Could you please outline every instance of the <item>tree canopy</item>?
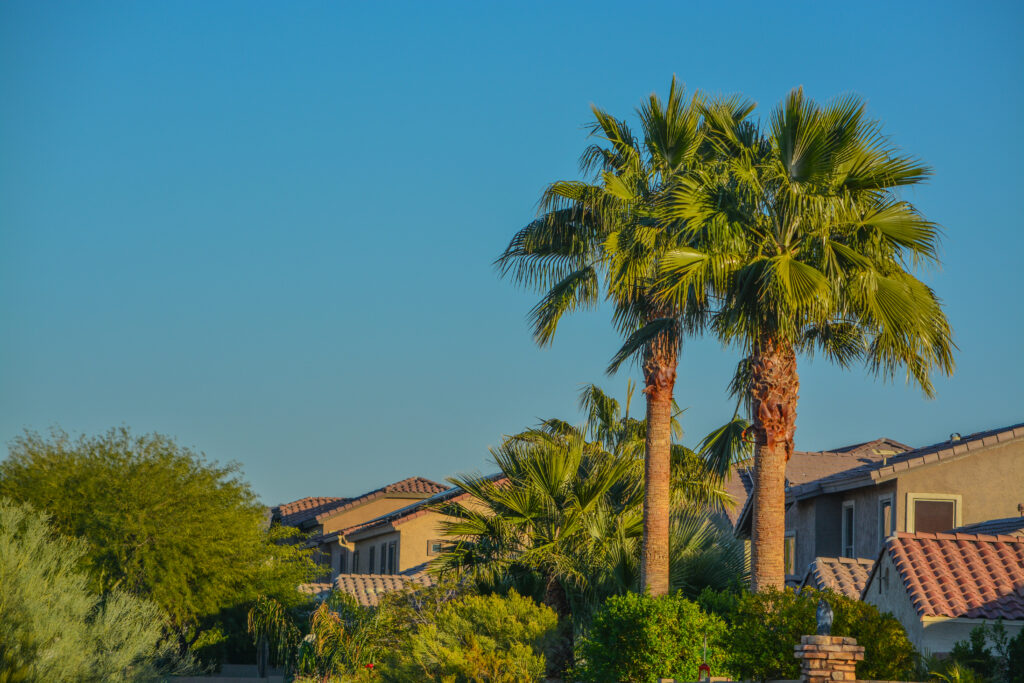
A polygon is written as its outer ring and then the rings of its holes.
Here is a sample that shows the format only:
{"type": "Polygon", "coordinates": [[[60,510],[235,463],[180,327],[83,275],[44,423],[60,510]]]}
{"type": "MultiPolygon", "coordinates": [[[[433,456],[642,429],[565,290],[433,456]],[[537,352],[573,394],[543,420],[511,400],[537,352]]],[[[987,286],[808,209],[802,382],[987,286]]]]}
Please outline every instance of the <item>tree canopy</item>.
{"type": "Polygon", "coordinates": [[[9,458],[0,464],[0,494],[47,512],[56,531],[82,541],[91,590],[102,595],[123,592],[153,600],[164,612],[169,629],[182,649],[206,647],[222,639],[225,631],[244,630],[245,610],[258,594],[272,595],[291,605],[302,599],[296,587],[308,577],[313,563],[297,545],[273,542],[281,530],[268,528],[266,512],[247,483],[240,478],[237,464],[220,465],[160,434],[135,435],[123,426],[94,437],[73,438],[58,429],[45,436],[30,431],[13,441],[9,458]]]}

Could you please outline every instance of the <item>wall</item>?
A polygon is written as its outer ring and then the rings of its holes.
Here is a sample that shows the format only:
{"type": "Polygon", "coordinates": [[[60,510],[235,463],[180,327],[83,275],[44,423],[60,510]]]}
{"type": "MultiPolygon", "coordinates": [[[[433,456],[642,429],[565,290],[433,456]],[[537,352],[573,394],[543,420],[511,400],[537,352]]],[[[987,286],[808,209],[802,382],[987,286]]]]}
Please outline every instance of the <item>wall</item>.
{"type": "Polygon", "coordinates": [[[963,495],[962,524],[970,524],[987,520],[1018,516],[1017,505],[1024,502],[1024,490],[1020,484],[1024,479],[1024,440],[1018,439],[1007,443],[999,444],[960,459],[939,464],[927,465],[900,473],[897,482],[897,518],[900,530],[907,530],[907,493],[936,493],[959,494],[963,495]]]}
{"type": "Polygon", "coordinates": [[[864,594],[864,601],[877,607],[881,611],[893,614],[903,625],[911,641],[919,651],[923,651],[924,639],[923,626],[917,613],[906,592],[902,579],[888,553],[882,557],[864,594]],[[888,572],[888,586],[884,585],[882,580],[888,572]]]}
{"type": "Polygon", "coordinates": [[[405,497],[400,497],[388,495],[370,501],[323,520],[321,533],[326,534],[345,529],[358,524],[362,524],[376,518],[412,504],[425,496],[405,497]]]}
{"type": "MultiPolygon", "coordinates": [[[[399,566],[396,571],[402,571],[400,564],[403,552],[401,533],[389,525],[381,527],[383,532],[368,538],[358,540],[353,543],[354,548],[359,554],[359,567],[350,567],[349,573],[369,573],[369,549],[374,547],[375,561],[374,574],[380,574],[380,558],[381,546],[394,541],[397,545],[396,549],[397,553],[396,562],[399,566]]],[[[354,553],[350,558],[354,558],[354,553]]]]}

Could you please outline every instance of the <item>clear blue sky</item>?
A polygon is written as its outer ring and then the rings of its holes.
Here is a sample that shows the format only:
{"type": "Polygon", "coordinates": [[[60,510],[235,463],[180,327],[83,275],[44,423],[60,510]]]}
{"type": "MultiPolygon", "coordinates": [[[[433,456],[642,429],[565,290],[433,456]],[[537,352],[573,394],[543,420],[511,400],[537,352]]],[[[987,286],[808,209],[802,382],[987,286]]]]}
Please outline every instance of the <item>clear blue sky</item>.
{"type": "MultiPolygon", "coordinates": [[[[804,361],[797,443],[803,449],[826,448],[884,435],[915,445],[1024,420],[1024,223],[1020,209],[1024,175],[1024,6],[1020,3],[638,3],[625,12],[623,3],[55,2],[0,2],[0,439],[5,443],[26,428],[93,433],[118,425],[170,434],[220,460],[238,460],[266,503],[312,495],[349,495],[413,474],[439,479],[459,471],[488,469],[486,448],[543,416],[579,420],[575,402],[579,385],[595,380],[620,395],[634,370],[606,379],[602,370],[618,345],[604,310],[568,321],[551,349],[536,349],[524,321],[535,296],[498,279],[490,264],[515,230],[532,218],[541,189],[552,179],[574,178],[591,102],[625,116],[652,90],[665,91],[674,72],[692,88],[747,94],[766,110],[797,84],[819,100],[850,91],[861,94],[896,142],[935,166],[935,179],[910,197],[946,231],[943,268],[924,275],[945,299],[959,345],[958,370],[929,402],[915,389],[804,361]]],[[[685,347],[677,390],[689,443],[731,414],[724,390],[737,354],[707,340],[685,347]]]]}

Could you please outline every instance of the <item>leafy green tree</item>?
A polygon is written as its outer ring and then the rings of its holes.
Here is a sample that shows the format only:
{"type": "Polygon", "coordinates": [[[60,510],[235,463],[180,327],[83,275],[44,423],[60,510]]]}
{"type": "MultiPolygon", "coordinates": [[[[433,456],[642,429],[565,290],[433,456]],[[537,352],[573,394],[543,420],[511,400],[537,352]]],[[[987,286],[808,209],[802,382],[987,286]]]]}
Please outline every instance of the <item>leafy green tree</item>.
{"type": "Polygon", "coordinates": [[[88,576],[80,567],[85,551],[82,543],[56,535],[42,513],[0,496],[0,683],[48,683],[52,681],[78,681],[83,683],[120,680],[146,681],[156,679],[160,673],[160,664],[169,662],[168,653],[161,643],[163,614],[150,602],[130,596],[123,590],[113,590],[102,599],[90,590],[88,576]]]}
{"type": "Polygon", "coordinates": [[[237,639],[245,639],[244,613],[259,593],[273,596],[290,606],[306,599],[296,590],[314,567],[306,552],[296,545],[275,543],[276,530],[268,530],[265,511],[248,485],[240,479],[237,465],[221,466],[159,434],[137,436],[122,427],[98,436],[74,439],[57,430],[47,438],[31,431],[13,441],[9,458],[0,464],[0,494],[47,512],[57,532],[80,539],[85,546],[84,562],[89,571],[90,589],[104,596],[120,591],[149,599],[166,613],[166,623],[182,652],[214,646],[237,630],[237,639]]]}
{"type": "MultiPolygon", "coordinates": [[[[682,333],[702,328],[707,311],[706,303],[696,299],[658,298],[655,287],[664,255],[680,245],[681,225],[659,219],[668,190],[715,158],[717,148],[705,144],[701,116],[703,100],[698,94],[688,98],[673,78],[667,101],[654,94],[638,109],[643,137],[636,137],[626,123],[593,106],[592,136],[599,141],[586,149],[580,159],[581,172],[592,176],[592,181],[558,181],[551,184],[540,199],[541,215],[514,236],[497,263],[503,274],[518,283],[541,290],[545,295],[530,313],[536,342],[549,345],[563,316],[578,309],[595,307],[603,296],[613,304],[613,324],[626,339],[608,367],[612,372],[628,359],[638,358],[643,371],[647,411],[645,440],[644,537],[641,571],[643,589],[659,596],[669,591],[672,406],[682,333]]],[[[738,118],[751,108],[737,100],[717,103],[738,118]]]]}
{"type": "Polygon", "coordinates": [[[697,605],[678,594],[658,597],[632,593],[609,598],[597,612],[580,647],[583,664],[578,673],[582,680],[595,682],[614,681],[650,683],[667,678],[690,681],[698,680],[700,664],[706,661],[714,676],[728,676],[727,625],[717,616],[703,612],[697,605]]]}
{"type": "Polygon", "coordinates": [[[385,667],[380,670],[384,679],[397,682],[414,681],[436,681],[440,683],[517,683],[542,680],[545,670],[545,652],[555,630],[558,618],[552,610],[512,591],[507,595],[468,596],[442,605],[432,620],[419,626],[401,646],[392,648],[385,667]]]}
{"type": "Polygon", "coordinates": [[[936,294],[913,275],[917,265],[938,262],[939,228],[897,193],[901,188],[916,185],[928,177],[929,167],[899,151],[856,97],[846,97],[821,107],[796,90],[792,91],[762,127],[721,107],[705,109],[705,138],[717,151],[717,163],[704,165],[673,184],[661,206],[660,220],[683,230],[682,246],[666,252],[659,262],[662,276],[655,299],[679,307],[696,303],[714,308],[710,326],[723,341],[740,346],[745,354],[736,383],[747,400],[755,446],[752,548],[752,584],[755,590],[783,586],[785,466],[793,450],[798,391],[797,354],[818,352],[844,368],[862,359],[871,370],[889,379],[902,369],[931,396],[933,370],[948,374],[954,369],[952,334],[936,294]]]}

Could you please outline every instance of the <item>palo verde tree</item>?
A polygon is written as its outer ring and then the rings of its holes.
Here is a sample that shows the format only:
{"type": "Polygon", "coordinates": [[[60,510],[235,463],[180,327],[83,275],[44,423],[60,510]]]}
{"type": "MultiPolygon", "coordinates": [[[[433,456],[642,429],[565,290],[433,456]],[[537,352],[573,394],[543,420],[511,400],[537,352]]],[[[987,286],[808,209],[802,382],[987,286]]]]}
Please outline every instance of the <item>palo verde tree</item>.
{"type": "Polygon", "coordinates": [[[85,548],[84,562],[90,576],[90,589],[103,597],[119,591],[150,600],[164,611],[169,633],[182,652],[213,646],[237,629],[236,637],[247,643],[244,620],[247,609],[258,594],[272,595],[290,606],[306,599],[296,589],[309,576],[313,566],[307,552],[292,544],[274,543],[276,530],[268,529],[265,510],[248,484],[239,479],[237,465],[221,466],[159,434],[137,436],[120,427],[98,436],[74,438],[56,430],[47,438],[30,431],[13,441],[8,459],[0,463],[0,494],[46,512],[56,532],[81,540],[85,548]]]}
{"type": "Polygon", "coordinates": [[[935,292],[915,277],[916,266],[938,262],[939,227],[897,193],[928,178],[929,167],[897,150],[857,97],[846,97],[821,107],[796,89],[761,126],[721,108],[705,110],[705,137],[717,150],[718,163],[702,166],[668,190],[661,220],[683,229],[688,243],[661,258],[660,300],[679,306],[688,305],[696,297],[715,309],[710,323],[718,338],[741,347],[744,357],[737,375],[737,386],[747,400],[755,445],[755,477],[752,543],[752,588],[783,586],[785,466],[793,450],[798,394],[797,353],[820,353],[845,368],[858,361],[887,379],[902,369],[931,397],[933,372],[951,373],[954,363],[950,328],[935,292]]]}
{"type": "MultiPolygon", "coordinates": [[[[608,367],[612,373],[626,360],[638,358],[642,367],[647,404],[645,444],[644,534],[641,588],[659,596],[669,591],[669,509],[673,395],[682,334],[701,328],[707,312],[698,299],[658,298],[652,295],[664,254],[680,245],[681,227],[658,219],[666,190],[714,159],[715,148],[705,144],[701,121],[702,99],[698,94],[688,98],[673,78],[667,101],[653,94],[638,110],[642,133],[636,137],[627,123],[594,106],[591,135],[599,141],[584,150],[579,165],[590,181],[556,181],[547,188],[540,201],[540,216],[514,236],[497,262],[501,273],[518,283],[545,292],[530,314],[535,340],[542,346],[550,343],[564,314],[598,305],[602,296],[612,303],[614,326],[626,339],[608,367]]],[[[736,100],[717,103],[739,119],[750,108],[736,100]]]]}

